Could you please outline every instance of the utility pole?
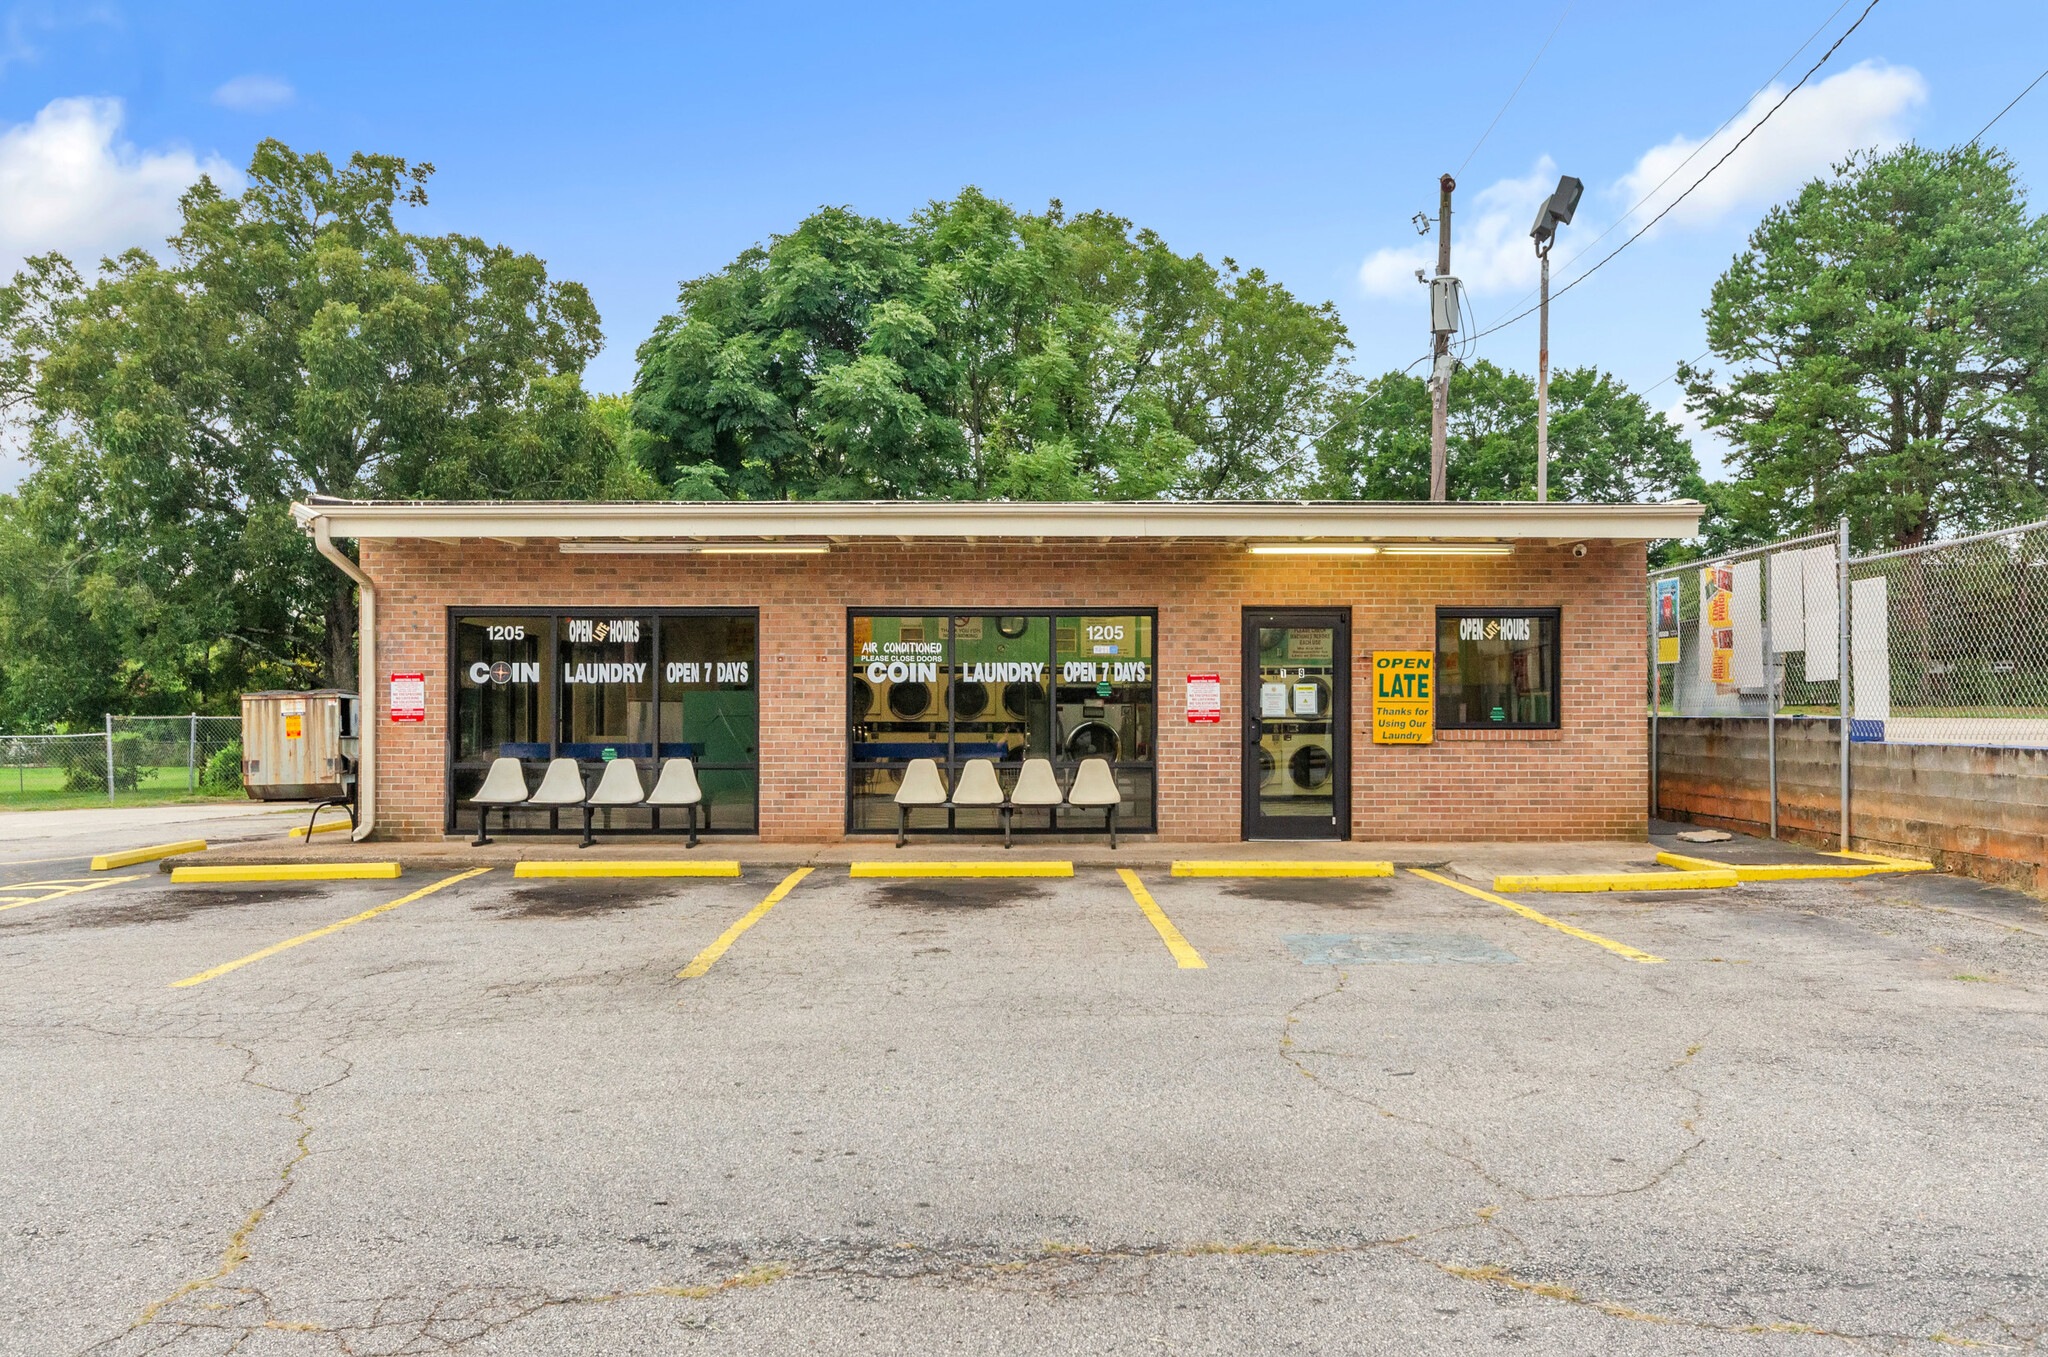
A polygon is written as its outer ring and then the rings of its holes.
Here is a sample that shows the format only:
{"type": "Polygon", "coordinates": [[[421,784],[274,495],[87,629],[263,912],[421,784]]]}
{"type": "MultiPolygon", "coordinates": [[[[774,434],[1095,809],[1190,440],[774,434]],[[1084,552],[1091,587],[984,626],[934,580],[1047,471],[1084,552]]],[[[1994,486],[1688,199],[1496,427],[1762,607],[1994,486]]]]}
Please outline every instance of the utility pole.
{"type": "Polygon", "coordinates": [[[1531,232],[1540,266],[1539,368],[1537,422],[1538,463],[1537,472],[1537,502],[1547,502],[1548,426],[1548,385],[1549,351],[1548,347],[1549,255],[1557,227],[1571,222],[1582,193],[1582,182],[1575,177],[1561,176],[1558,187],[1540,208],[1531,232]]]}
{"type": "Polygon", "coordinates": [[[1536,499],[1540,504],[1547,501],[1549,352],[1548,345],[1549,265],[1549,241],[1539,243],[1540,282],[1539,359],[1537,429],[1538,458],[1536,499]]]}
{"type": "MultiPolygon", "coordinates": [[[[1431,383],[1432,392],[1430,500],[1441,503],[1447,499],[1447,403],[1450,366],[1449,347],[1454,324],[1448,329],[1441,328],[1442,308],[1433,304],[1434,356],[1431,383]]],[[[1446,172],[1440,178],[1440,208],[1438,218],[1438,259],[1436,273],[1439,278],[1450,276],[1452,199],[1456,184],[1453,176],[1446,172]]]]}

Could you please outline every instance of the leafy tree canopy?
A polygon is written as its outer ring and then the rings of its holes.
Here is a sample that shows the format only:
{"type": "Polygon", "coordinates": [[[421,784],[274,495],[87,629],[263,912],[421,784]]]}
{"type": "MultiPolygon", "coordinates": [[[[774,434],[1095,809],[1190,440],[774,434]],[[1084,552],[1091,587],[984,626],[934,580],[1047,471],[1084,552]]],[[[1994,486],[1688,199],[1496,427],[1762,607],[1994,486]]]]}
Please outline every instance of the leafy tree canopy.
{"type": "Polygon", "coordinates": [[[1324,419],[1328,372],[1349,343],[1332,306],[1304,304],[1258,270],[1176,254],[1155,234],[1100,211],[1068,219],[1056,201],[1043,214],[1024,214],[971,188],[897,223],[826,208],[714,273],[683,283],[678,308],[641,347],[632,408],[648,470],[680,497],[808,498],[929,497],[1042,499],[1249,496],[1271,493],[1307,470],[1310,442],[1324,419]]]}
{"type": "Polygon", "coordinates": [[[1752,541],[1827,528],[1847,513],[1859,545],[1899,546],[2041,515],[2048,507],[2048,447],[2044,447],[2044,341],[2048,341],[2048,218],[2030,216],[2013,166],[2003,152],[1971,146],[1944,151],[1908,145],[1891,152],[1857,154],[1768,213],[1714,289],[1705,315],[1713,352],[1730,373],[1681,368],[1691,408],[1733,444],[1735,477],[1721,497],[1727,537],[1752,541]]]}
{"type": "MultiPolygon", "coordinates": [[[[1550,389],[1548,490],[1557,501],[1632,502],[1702,497],[1706,492],[1695,457],[1679,428],[1612,377],[1589,367],[1553,373],[1550,389]]],[[[1319,472],[1315,492],[1332,499],[1415,500],[1428,498],[1430,397],[1424,378],[1391,372],[1369,382],[1348,386],[1332,401],[1333,419],[1317,443],[1319,472]]],[[[1448,407],[1448,496],[1454,500],[1534,499],[1537,460],[1535,384],[1530,377],[1481,360],[1452,374],[1448,407]]]]}
{"type": "Polygon", "coordinates": [[[163,259],[132,249],[87,279],[57,255],[36,260],[0,294],[0,401],[25,423],[34,472],[4,507],[9,523],[0,548],[15,555],[0,616],[54,616],[52,590],[75,612],[75,645],[32,649],[10,641],[1,690],[9,712],[81,717],[106,709],[108,684],[126,691],[125,707],[198,704],[256,683],[353,682],[353,588],[316,554],[287,518],[290,500],[305,495],[449,498],[641,496],[655,487],[617,455],[613,430],[580,387],[581,370],[600,345],[598,314],[581,284],[551,280],[539,258],[463,235],[423,236],[399,229],[396,209],[423,203],[432,166],[358,153],[343,165],[266,140],[251,159],[248,189],[230,198],[204,178],[181,198],[182,222],[163,259]],[[123,656],[93,687],[49,685],[78,655],[123,656]]]}

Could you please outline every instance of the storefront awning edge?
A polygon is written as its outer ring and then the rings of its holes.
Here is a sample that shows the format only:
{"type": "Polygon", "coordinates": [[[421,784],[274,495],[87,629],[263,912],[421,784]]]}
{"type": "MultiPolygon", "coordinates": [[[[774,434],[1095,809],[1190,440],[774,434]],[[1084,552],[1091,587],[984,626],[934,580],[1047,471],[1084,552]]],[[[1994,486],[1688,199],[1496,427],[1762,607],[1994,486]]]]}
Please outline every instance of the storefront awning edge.
{"type": "Polygon", "coordinates": [[[1695,536],[1704,507],[1695,501],[1648,504],[1229,502],[1116,503],[943,503],[750,501],[707,503],[474,503],[313,500],[291,508],[302,528],[324,518],[332,536],[361,539],[464,539],[708,540],[794,536],[858,539],[949,538],[1273,539],[1362,538],[1631,541],[1695,536]]]}

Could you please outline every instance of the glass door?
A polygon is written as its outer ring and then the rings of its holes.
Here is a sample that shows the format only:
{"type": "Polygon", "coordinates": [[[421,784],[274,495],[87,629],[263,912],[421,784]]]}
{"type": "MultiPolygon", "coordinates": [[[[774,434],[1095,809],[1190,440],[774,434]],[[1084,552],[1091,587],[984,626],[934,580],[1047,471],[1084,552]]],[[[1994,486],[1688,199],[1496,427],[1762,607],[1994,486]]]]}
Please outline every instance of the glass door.
{"type": "Polygon", "coordinates": [[[1244,832],[1247,839],[1345,839],[1349,837],[1349,610],[1272,610],[1244,613],[1243,673],[1245,756],[1243,779],[1244,832]]]}

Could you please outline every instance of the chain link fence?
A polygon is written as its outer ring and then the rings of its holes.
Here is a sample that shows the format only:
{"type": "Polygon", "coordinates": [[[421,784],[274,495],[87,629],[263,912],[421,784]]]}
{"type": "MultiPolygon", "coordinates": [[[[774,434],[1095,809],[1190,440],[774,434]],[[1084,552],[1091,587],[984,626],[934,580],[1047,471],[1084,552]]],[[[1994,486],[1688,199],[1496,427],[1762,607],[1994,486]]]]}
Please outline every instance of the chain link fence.
{"type": "Polygon", "coordinates": [[[1854,739],[1871,742],[2048,748],[2048,521],[1960,539],[1850,560],[1851,697],[1854,739]]]}
{"type": "Polygon", "coordinates": [[[117,802],[125,797],[158,799],[178,795],[236,795],[241,793],[241,717],[191,716],[109,716],[102,732],[64,735],[0,735],[0,801],[90,795],[117,802]]]}
{"type": "Polygon", "coordinates": [[[1841,716],[1846,682],[1852,742],[2048,748],[2048,520],[1902,550],[1842,558],[1845,533],[1818,534],[1651,572],[1650,627],[1654,655],[1651,712],[1658,717],[1841,716]]]}

